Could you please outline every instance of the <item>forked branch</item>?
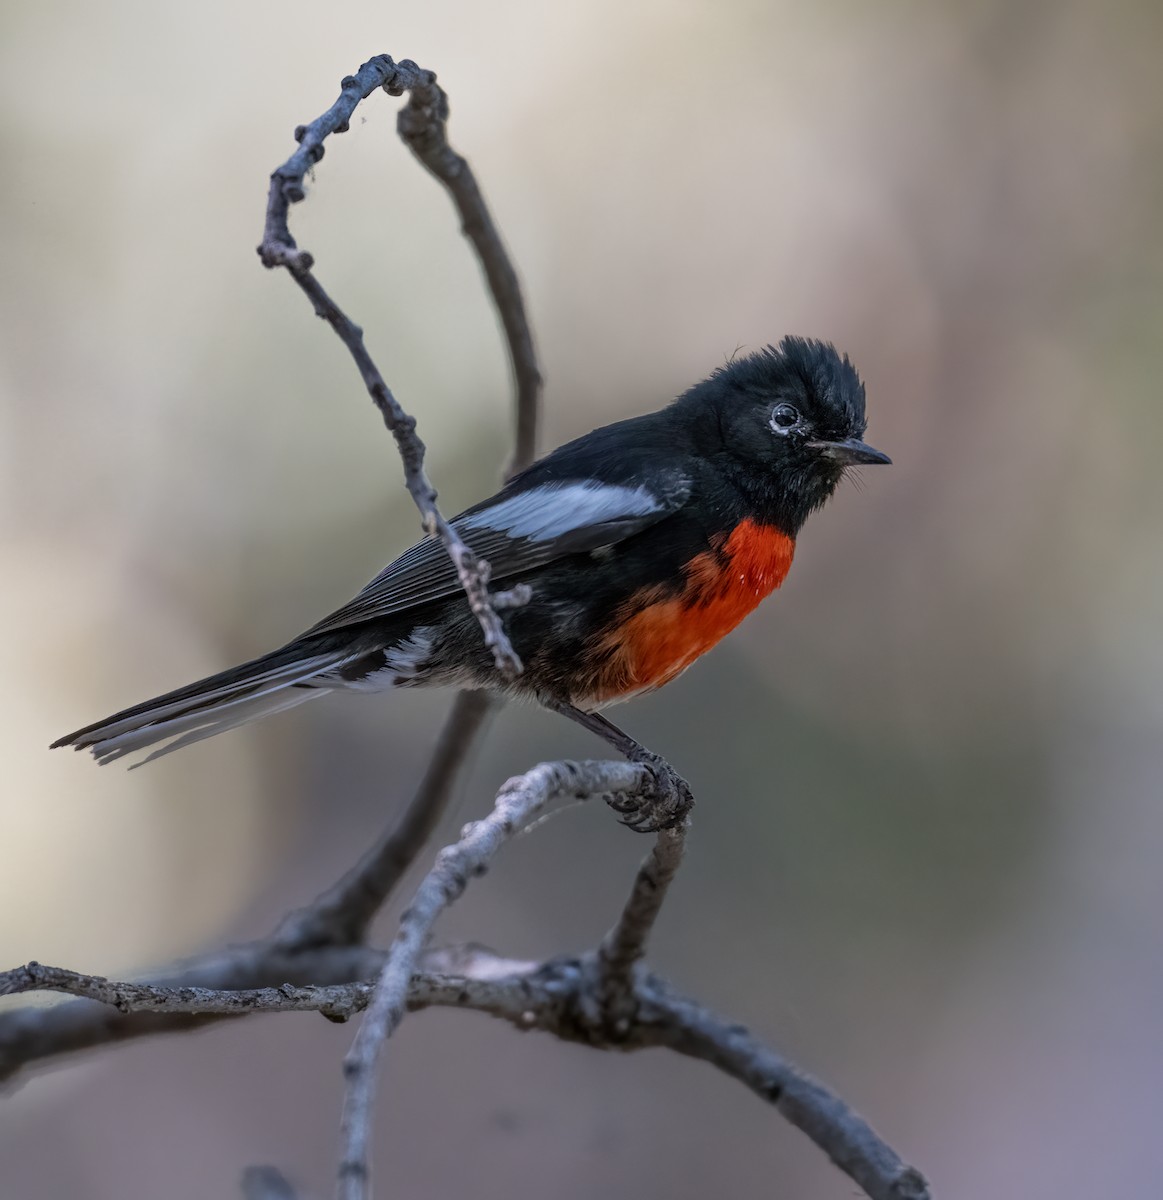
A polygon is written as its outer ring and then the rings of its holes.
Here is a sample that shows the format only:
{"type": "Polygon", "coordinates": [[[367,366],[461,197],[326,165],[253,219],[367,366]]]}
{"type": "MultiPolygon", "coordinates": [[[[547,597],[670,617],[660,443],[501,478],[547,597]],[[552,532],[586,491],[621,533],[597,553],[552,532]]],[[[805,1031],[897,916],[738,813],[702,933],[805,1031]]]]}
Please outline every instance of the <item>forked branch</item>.
{"type": "Polygon", "coordinates": [[[457,843],[442,850],[403,916],[362,1025],[344,1064],[347,1086],[341,1128],[341,1156],[338,1194],[342,1200],[362,1200],[368,1193],[370,1128],[375,1088],[375,1070],[382,1044],[393,1032],[405,1015],[409,986],[433,926],[444,910],[461,896],[471,878],[485,873],[502,844],[525,828],[551,800],[568,795],[584,800],[596,795],[640,795],[652,785],[652,778],[645,767],[627,763],[544,763],[507,782],[498,795],[492,813],[466,827],[457,843]]]}

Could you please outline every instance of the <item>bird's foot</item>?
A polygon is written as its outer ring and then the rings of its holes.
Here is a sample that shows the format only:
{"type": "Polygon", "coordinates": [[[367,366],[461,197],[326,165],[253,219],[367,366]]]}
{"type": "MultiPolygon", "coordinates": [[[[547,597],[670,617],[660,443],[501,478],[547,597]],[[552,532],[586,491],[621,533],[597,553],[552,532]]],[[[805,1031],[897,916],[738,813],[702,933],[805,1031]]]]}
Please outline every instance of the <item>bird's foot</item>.
{"type": "Polygon", "coordinates": [[[647,767],[653,778],[652,786],[646,793],[635,796],[616,796],[607,801],[618,814],[622,824],[637,832],[652,833],[679,827],[685,820],[695,802],[688,784],[662,757],[647,751],[630,755],[630,760],[647,767]]]}

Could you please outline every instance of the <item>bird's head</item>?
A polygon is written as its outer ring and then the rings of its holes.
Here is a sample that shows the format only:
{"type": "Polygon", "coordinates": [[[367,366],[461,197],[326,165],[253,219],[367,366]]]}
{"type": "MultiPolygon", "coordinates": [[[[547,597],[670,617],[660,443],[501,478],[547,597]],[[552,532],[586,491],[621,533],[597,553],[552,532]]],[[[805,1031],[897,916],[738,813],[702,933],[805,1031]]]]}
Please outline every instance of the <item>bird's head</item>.
{"type": "Polygon", "coordinates": [[[766,494],[781,524],[793,535],[809,514],[832,494],[848,466],[888,463],[892,460],[862,441],[866,428],[864,387],[853,365],[829,343],[789,336],[775,346],[735,359],[715,372],[696,392],[714,407],[722,453],[738,465],[741,481],[766,494]]]}

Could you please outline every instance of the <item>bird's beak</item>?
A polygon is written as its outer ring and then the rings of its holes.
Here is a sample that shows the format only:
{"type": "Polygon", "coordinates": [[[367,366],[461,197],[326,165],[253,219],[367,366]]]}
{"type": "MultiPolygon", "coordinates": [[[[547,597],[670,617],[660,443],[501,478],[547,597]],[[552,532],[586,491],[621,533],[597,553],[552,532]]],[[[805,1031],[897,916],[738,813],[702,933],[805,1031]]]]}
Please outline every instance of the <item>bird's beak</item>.
{"type": "Polygon", "coordinates": [[[815,441],[806,443],[809,447],[816,450],[821,456],[845,466],[872,464],[891,464],[891,458],[863,442],[855,439],[848,439],[841,441],[815,441]]]}

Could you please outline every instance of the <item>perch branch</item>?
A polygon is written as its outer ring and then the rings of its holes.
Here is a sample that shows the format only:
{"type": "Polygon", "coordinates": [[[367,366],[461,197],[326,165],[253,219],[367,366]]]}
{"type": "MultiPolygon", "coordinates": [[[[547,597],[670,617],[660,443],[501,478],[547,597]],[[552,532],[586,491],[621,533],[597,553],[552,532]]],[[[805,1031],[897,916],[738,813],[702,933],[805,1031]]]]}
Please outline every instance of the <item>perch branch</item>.
{"type": "Polygon", "coordinates": [[[558,763],[542,763],[522,776],[511,779],[500,790],[493,811],[486,817],[465,827],[460,841],[442,850],[403,916],[368,1010],[344,1065],[347,1084],[341,1127],[341,1155],[338,1193],[342,1200],[362,1200],[369,1195],[369,1140],[377,1060],[384,1040],[394,1032],[405,1013],[408,988],[433,925],[442,912],[462,894],[470,878],[483,874],[504,842],[524,828],[550,800],[566,794],[586,799],[596,795],[642,793],[653,780],[646,768],[628,763],[558,763]]]}

